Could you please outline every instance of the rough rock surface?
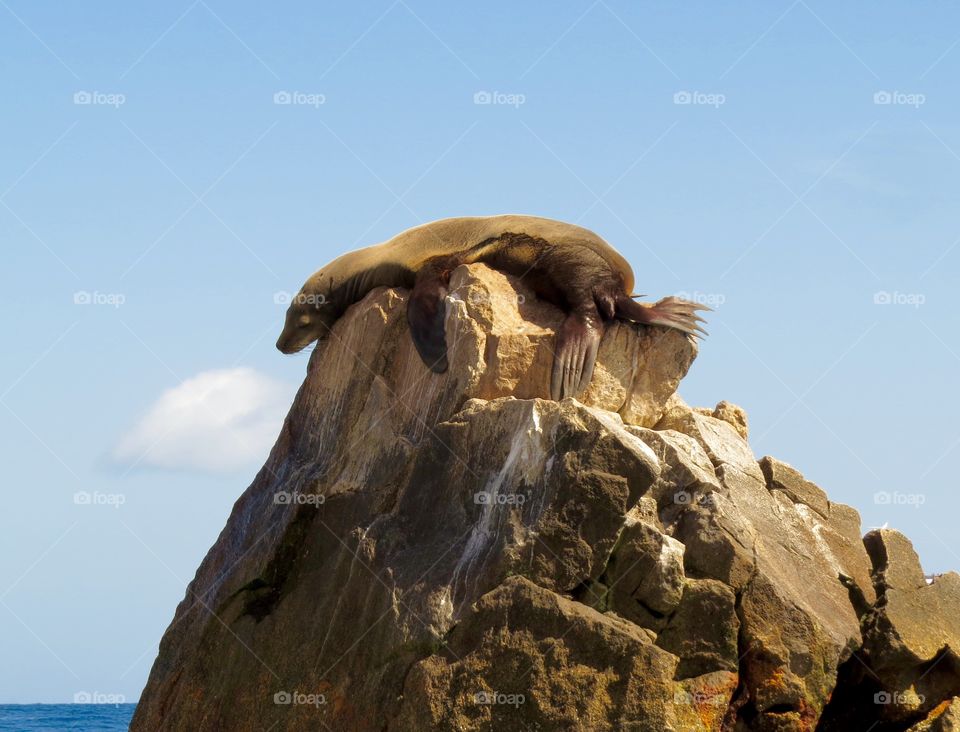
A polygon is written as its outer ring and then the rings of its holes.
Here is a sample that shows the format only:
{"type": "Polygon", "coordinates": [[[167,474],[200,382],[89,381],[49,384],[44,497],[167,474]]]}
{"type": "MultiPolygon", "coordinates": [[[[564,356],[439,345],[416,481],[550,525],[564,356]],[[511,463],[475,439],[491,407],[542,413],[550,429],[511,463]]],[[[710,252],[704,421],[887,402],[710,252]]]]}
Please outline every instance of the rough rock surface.
{"type": "Polygon", "coordinates": [[[562,315],[498,272],[474,265],[454,272],[446,322],[451,370],[440,376],[427,372],[414,350],[405,326],[405,291],[378,289],[352,308],[311,356],[307,375],[267,463],[235,505],[229,521],[198,570],[165,635],[132,724],[132,730],[815,730],[953,730],[957,725],[960,688],[960,576],[948,573],[928,585],[908,540],[893,531],[872,532],[863,543],[857,511],[836,503],[792,467],[768,457],[758,462],[748,444],[746,414],[726,401],[711,410],[691,409],[674,392],[696,354],[682,333],[619,323],[604,336],[594,381],[582,400],[546,400],[554,330],[562,315]]]}
{"type": "Polygon", "coordinates": [[[869,532],[863,540],[872,561],[877,600],[862,617],[863,647],[857,651],[857,663],[844,670],[844,688],[851,690],[838,698],[837,719],[852,720],[865,709],[880,707],[878,730],[905,729],[910,723],[925,719],[929,726],[918,729],[947,729],[957,718],[957,703],[948,715],[945,702],[960,694],[960,595],[960,576],[953,572],[938,577],[928,584],[909,539],[894,530],[882,529],[869,532]]]}
{"type": "Polygon", "coordinates": [[[944,701],[933,710],[925,719],[910,727],[908,732],[960,732],[960,696],[952,700],[944,701]]]}

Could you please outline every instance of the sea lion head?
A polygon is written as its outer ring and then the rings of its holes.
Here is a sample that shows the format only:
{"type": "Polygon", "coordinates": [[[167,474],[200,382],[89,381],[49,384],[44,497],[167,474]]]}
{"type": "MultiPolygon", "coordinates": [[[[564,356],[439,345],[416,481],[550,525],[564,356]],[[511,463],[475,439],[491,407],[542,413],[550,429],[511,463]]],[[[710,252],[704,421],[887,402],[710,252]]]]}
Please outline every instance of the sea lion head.
{"type": "Polygon", "coordinates": [[[379,281],[382,268],[376,266],[382,257],[380,246],[374,246],[341,255],[311,276],[296,295],[292,298],[286,314],[285,325],[276,345],[281,352],[287,354],[296,353],[315,341],[324,339],[329,335],[334,324],[349,306],[366,294],[371,283],[386,284],[379,281]]]}
{"type": "Polygon", "coordinates": [[[300,351],[315,341],[325,339],[336,320],[337,316],[329,295],[320,291],[308,282],[292,299],[286,313],[285,324],[276,344],[277,349],[285,354],[292,354],[300,351]]]}

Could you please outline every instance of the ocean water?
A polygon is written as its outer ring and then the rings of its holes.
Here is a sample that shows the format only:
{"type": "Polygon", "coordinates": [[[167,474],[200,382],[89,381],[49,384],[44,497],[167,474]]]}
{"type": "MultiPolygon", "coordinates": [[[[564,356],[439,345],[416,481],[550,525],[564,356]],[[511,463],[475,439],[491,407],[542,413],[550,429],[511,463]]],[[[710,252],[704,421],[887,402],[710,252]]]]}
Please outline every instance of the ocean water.
{"type": "Polygon", "coordinates": [[[0,705],[0,730],[22,732],[56,732],[74,730],[86,732],[110,732],[127,730],[135,708],[136,704],[31,704],[29,705],[0,705]]]}

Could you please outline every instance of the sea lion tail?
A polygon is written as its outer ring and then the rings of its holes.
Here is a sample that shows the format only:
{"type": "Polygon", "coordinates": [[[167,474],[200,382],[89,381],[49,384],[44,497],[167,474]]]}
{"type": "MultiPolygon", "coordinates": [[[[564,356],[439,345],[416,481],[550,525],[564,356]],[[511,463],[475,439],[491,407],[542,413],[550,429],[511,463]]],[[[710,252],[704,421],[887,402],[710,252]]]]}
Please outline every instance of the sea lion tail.
{"type": "Polygon", "coordinates": [[[618,317],[650,325],[657,325],[676,329],[696,337],[701,337],[708,334],[699,323],[705,322],[703,318],[696,314],[698,310],[708,311],[712,308],[672,296],[661,299],[655,304],[636,302],[629,296],[623,295],[616,298],[616,313],[618,317]]]}

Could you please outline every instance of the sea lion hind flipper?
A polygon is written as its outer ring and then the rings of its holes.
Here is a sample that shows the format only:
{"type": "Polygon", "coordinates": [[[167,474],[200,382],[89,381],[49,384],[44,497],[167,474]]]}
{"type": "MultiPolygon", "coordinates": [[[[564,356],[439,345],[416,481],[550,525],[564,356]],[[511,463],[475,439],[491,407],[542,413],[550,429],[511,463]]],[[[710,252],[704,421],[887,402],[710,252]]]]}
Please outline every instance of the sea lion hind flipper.
{"type": "Polygon", "coordinates": [[[574,312],[567,316],[556,336],[556,345],[551,380],[551,398],[558,401],[564,398],[577,396],[586,389],[592,378],[603,330],[602,322],[598,319],[574,312]]]}
{"type": "Polygon", "coordinates": [[[425,274],[418,277],[411,293],[407,308],[407,320],[413,342],[421,358],[430,370],[436,373],[443,373],[448,369],[447,349],[445,339],[445,298],[447,294],[446,283],[442,277],[432,274],[425,274]]]}
{"type": "Polygon", "coordinates": [[[672,328],[696,337],[709,335],[700,324],[705,320],[697,314],[698,310],[710,311],[709,307],[672,296],[664,298],[654,304],[640,303],[625,295],[616,299],[616,313],[618,317],[649,325],[658,325],[672,328]]]}

